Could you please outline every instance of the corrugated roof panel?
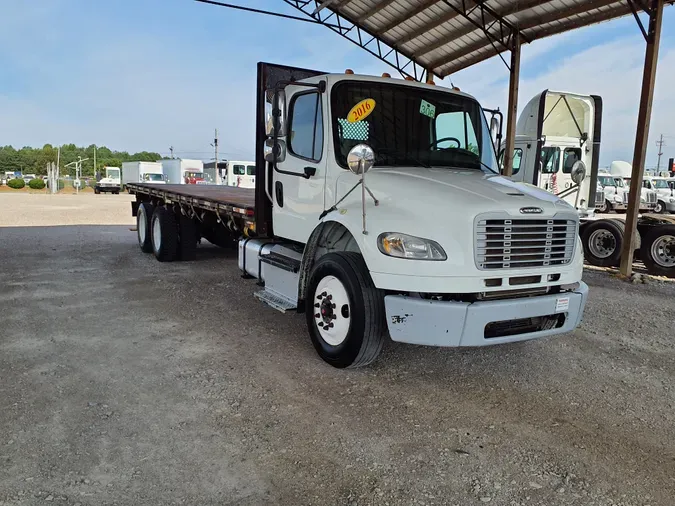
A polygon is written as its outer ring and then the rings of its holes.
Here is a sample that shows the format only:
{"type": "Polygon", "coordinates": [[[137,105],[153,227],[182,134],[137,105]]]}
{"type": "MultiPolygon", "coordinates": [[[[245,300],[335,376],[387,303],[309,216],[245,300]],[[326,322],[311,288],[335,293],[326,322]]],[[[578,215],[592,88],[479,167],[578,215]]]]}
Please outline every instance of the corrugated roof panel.
{"type": "MultiPolygon", "coordinates": [[[[527,43],[537,39],[630,14],[630,8],[627,0],[376,0],[335,0],[326,5],[326,9],[340,13],[377,37],[386,44],[396,48],[404,55],[425,66],[435,66],[429,70],[438,75],[444,76],[507,50],[506,46],[512,34],[519,30],[522,42],[527,43]]],[[[671,5],[675,0],[666,0],[671,5]]]]}

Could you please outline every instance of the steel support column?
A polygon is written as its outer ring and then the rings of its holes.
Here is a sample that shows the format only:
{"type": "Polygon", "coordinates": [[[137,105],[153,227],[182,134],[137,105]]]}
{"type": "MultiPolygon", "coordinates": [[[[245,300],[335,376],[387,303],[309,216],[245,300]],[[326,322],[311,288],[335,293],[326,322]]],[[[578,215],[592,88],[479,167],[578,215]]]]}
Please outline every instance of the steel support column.
{"type": "Polygon", "coordinates": [[[663,14],[664,0],[650,0],[649,25],[646,34],[646,51],[641,94],[634,151],[628,207],[626,217],[625,235],[622,250],[620,273],[625,277],[631,276],[637,223],[647,148],[655,82],[663,14]]]}
{"type": "Polygon", "coordinates": [[[513,156],[515,144],[515,136],[517,116],[520,64],[520,60],[521,44],[519,32],[515,32],[512,40],[510,72],[509,92],[507,114],[507,123],[506,140],[504,156],[504,169],[503,174],[509,177],[512,175],[513,165],[513,156]]]}

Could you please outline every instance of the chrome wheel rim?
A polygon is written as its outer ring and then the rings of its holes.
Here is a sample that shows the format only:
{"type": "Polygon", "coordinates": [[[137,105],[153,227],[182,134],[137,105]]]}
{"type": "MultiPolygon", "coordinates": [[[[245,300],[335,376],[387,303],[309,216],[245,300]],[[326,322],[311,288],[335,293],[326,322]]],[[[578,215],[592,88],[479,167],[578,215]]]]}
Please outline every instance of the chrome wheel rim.
{"type": "Polygon", "coordinates": [[[153,221],[152,231],[153,237],[153,245],[156,251],[159,251],[161,246],[161,227],[158,219],[153,221]]]}
{"type": "Polygon", "coordinates": [[[617,246],[616,239],[612,233],[604,228],[593,232],[589,238],[588,247],[592,254],[598,258],[607,258],[615,252],[617,246]]]}
{"type": "Polygon", "coordinates": [[[653,243],[651,247],[651,256],[655,263],[662,267],[669,268],[675,267],[675,236],[671,235],[664,235],[657,238],[653,243]]]}
{"type": "Polygon", "coordinates": [[[147,232],[147,226],[145,212],[141,210],[139,211],[138,230],[139,242],[143,244],[146,240],[147,232]]]}
{"type": "Polygon", "coordinates": [[[330,275],[323,278],[318,284],[314,294],[314,316],[318,331],[322,339],[331,346],[337,346],[343,343],[347,337],[351,324],[351,313],[349,297],[345,288],[341,281],[334,276],[330,275]]]}

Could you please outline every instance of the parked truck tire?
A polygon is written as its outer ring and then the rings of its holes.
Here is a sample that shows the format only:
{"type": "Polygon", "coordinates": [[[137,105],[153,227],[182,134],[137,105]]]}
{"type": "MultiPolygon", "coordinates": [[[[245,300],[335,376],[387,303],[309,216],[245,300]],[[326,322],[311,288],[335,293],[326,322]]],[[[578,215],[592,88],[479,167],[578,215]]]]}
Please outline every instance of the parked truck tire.
{"type": "Polygon", "coordinates": [[[618,220],[602,219],[587,224],[583,229],[581,236],[585,260],[592,265],[602,267],[610,267],[619,265],[624,235],[624,227],[619,224],[618,220]]]}
{"type": "Polygon", "coordinates": [[[650,274],[665,276],[671,278],[675,278],[675,225],[669,224],[663,224],[651,228],[645,235],[640,252],[641,259],[650,274]]]}
{"type": "Polygon", "coordinates": [[[139,245],[141,249],[144,253],[151,253],[153,250],[151,232],[152,216],[154,212],[154,206],[148,202],[144,202],[139,205],[137,213],[137,233],[139,245]]]}
{"type": "Polygon", "coordinates": [[[663,200],[658,200],[656,205],[654,209],[654,213],[659,214],[664,214],[667,212],[667,208],[665,202],[661,201],[663,200]]]}
{"type": "Polygon", "coordinates": [[[305,306],[307,324],[312,342],[317,352],[324,361],[337,368],[358,367],[367,365],[374,361],[380,353],[384,342],[385,326],[384,300],[382,294],[374,285],[362,256],[353,252],[333,252],[320,257],[314,266],[310,275],[306,293],[305,306]]]}
{"type": "Polygon", "coordinates": [[[181,214],[178,221],[179,225],[179,256],[182,261],[192,261],[196,259],[196,254],[198,238],[198,228],[193,218],[181,214]]]}
{"type": "Polygon", "coordinates": [[[176,215],[170,210],[165,207],[157,207],[152,215],[151,224],[151,233],[153,254],[159,261],[166,262],[174,261],[178,257],[179,239],[179,233],[176,215]]]}

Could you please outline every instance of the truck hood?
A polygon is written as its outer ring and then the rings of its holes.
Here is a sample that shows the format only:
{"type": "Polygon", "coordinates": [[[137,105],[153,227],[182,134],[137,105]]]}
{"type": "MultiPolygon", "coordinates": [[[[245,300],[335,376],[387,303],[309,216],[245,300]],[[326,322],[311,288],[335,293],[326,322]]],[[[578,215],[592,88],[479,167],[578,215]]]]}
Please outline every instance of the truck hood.
{"type": "Polygon", "coordinates": [[[366,173],[366,184],[374,194],[383,200],[396,199],[399,206],[401,200],[411,199],[411,205],[419,205],[421,199],[424,207],[437,208],[457,208],[477,214],[492,211],[504,211],[520,215],[519,210],[524,207],[540,207],[543,211],[542,215],[549,215],[561,210],[572,210],[571,206],[551,193],[529,184],[519,183],[498,175],[490,175],[476,169],[424,168],[412,167],[411,168],[376,168],[366,173]]]}

